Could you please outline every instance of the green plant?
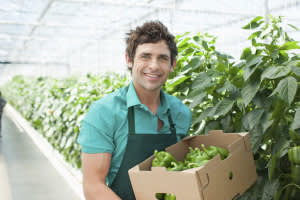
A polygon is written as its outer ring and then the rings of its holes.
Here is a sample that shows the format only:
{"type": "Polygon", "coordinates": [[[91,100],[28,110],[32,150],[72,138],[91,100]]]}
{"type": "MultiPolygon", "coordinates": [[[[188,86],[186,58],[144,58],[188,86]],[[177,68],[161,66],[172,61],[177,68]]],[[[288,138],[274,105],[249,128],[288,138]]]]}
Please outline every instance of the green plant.
{"type": "MultiPolygon", "coordinates": [[[[300,59],[299,55],[290,50],[299,49],[298,42],[293,40],[283,30],[281,17],[276,18],[270,17],[270,23],[264,23],[263,17],[257,17],[244,27],[246,29],[253,27],[259,28],[259,30],[251,34],[249,38],[253,44],[242,52],[241,58],[244,62],[243,67],[245,84],[241,91],[241,97],[243,100],[243,104],[242,108],[247,111],[242,121],[243,125],[251,134],[252,149],[256,155],[256,164],[259,175],[266,177],[263,187],[258,183],[253,188],[253,190],[248,192],[249,198],[252,194],[256,193],[259,187],[264,188],[260,198],[265,199],[274,198],[277,190],[286,184],[291,181],[286,178],[286,173],[290,171],[290,166],[286,164],[288,149],[292,146],[299,145],[299,130],[300,126],[297,117],[299,113],[300,90],[298,88],[300,77],[299,75],[300,59]]],[[[247,200],[247,195],[243,198],[247,200]]]]}
{"type": "MultiPolygon", "coordinates": [[[[208,131],[208,127],[215,128],[213,123],[207,124],[203,119],[209,115],[213,118],[224,115],[232,109],[233,103],[231,99],[235,97],[237,89],[236,87],[242,85],[242,75],[240,72],[238,67],[235,67],[231,56],[218,52],[214,46],[216,38],[208,34],[198,34],[193,36],[189,33],[187,33],[176,37],[179,52],[177,61],[177,65],[174,71],[171,75],[165,86],[166,91],[179,98],[191,108],[193,116],[193,122],[191,128],[191,134],[199,134],[203,132],[203,128],[207,127],[206,133],[208,131]],[[219,106],[213,109],[212,106],[217,104],[219,106]]],[[[225,129],[229,130],[230,126],[225,129]]]]}
{"type": "Polygon", "coordinates": [[[251,144],[259,177],[256,183],[241,199],[271,199],[275,197],[275,192],[291,181],[287,176],[290,172],[290,166],[287,161],[287,153],[289,148],[300,144],[300,110],[299,106],[300,94],[298,87],[300,79],[300,57],[295,50],[299,49],[298,42],[289,37],[287,33],[283,31],[282,17],[270,17],[270,23],[266,23],[261,16],[255,18],[243,28],[254,30],[249,37],[251,46],[244,49],[241,54],[241,62],[233,62],[230,56],[219,53],[214,46],[214,38],[205,34],[192,36],[188,33],[177,37],[179,52],[178,66],[173,75],[166,85],[167,91],[179,97],[191,108],[193,116],[193,122],[190,134],[204,134],[213,129],[222,129],[226,132],[238,132],[249,131],[251,135],[251,144]]]}
{"type": "Polygon", "coordinates": [[[115,90],[128,84],[128,80],[126,76],[122,76],[114,73],[108,73],[108,74],[97,76],[88,75],[84,77],[71,77],[59,80],[54,78],[46,77],[34,78],[19,76],[14,77],[13,80],[5,84],[3,88],[3,93],[8,102],[12,105],[31,123],[34,128],[46,138],[53,148],[62,154],[66,161],[75,167],[80,168],[81,164],[80,156],[81,150],[80,146],[76,141],[79,133],[81,121],[88,110],[89,107],[92,102],[115,90]]]}

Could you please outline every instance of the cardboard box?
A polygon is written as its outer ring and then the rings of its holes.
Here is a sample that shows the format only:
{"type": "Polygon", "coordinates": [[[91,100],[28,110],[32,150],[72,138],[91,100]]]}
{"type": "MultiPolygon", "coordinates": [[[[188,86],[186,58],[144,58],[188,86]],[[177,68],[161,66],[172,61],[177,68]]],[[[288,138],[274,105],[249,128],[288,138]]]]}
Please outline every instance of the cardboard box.
{"type": "Polygon", "coordinates": [[[129,174],[136,200],[155,200],[155,193],[171,193],[175,194],[177,200],[231,200],[236,198],[245,192],[257,179],[256,169],[250,143],[250,136],[248,132],[244,133],[224,133],[220,130],[215,130],[206,135],[195,136],[187,137],[175,144],[165,149],[169,152],[179,161],[183,161],[186,155],[189,151],[188,147],[200,147],[202,143],[206,146],[213,145],[225,148],[229,151],[229,155],[225,160],[221,160],[219,154],[202,167],[195,168],[182,171],[168,171],[163,167],[151,167],[154,155],[134,167],[129,170],[129,174]]]}

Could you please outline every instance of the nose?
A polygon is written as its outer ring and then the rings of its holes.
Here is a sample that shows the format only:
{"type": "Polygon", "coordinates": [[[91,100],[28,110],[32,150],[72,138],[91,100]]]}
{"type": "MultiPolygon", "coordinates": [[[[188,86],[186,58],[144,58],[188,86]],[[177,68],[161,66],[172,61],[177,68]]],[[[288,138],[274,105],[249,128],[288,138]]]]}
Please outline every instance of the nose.
{"type": "Polygon", "coordinates": [[[157,59],[152,59],[150,63],[149,64],[149,68],[153,70],[155,70],[159,69],[159,63],[157,59]]]}

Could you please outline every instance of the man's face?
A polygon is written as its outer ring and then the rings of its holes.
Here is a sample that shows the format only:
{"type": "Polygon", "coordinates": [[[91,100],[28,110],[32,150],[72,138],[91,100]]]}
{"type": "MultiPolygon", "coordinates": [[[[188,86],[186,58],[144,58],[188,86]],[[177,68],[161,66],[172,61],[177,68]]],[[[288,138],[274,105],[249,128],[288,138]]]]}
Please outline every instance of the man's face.
{"type": "Polygon", "coordinates": [[[133,62],[129,58],[126,54],[126,60],[128,65],[132,70],[132,78],[135,88],[138,92],[148,91],[152,92],[159,91],[161,87],[166,81],[170,72],[175,68],[176,62],[174,61],[171,67],[171,58],[170,51],[165,41],[160,41],[156,43],[146,43],[138,45],[133,62]]]}

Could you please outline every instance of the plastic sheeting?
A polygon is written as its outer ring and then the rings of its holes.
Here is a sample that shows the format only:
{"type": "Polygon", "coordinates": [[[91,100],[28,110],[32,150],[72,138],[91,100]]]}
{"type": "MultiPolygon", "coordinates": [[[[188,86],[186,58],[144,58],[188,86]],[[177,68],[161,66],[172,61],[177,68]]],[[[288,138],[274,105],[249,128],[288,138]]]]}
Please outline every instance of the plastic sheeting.
{"type": "MultiPolygon", "coordinates": [[[[137,25],[149,20],[161,20],[175,34],[180,34],[186,32],[205,32],[218,37],[216,47],[221,51],[237,57],[245,45],[249,32],[240,28],[256,16],[265,16],[267,12],[274,16],[283,15],[285,23],[290,23],[300,28],[300,0],[233,0],[229,1],[221,0],[125,0],[5,0],[0,0],[0,79],[16,73],[31,74],[40,74],[68,75],[74,73],[91,72],[100,73],[106,71],[122,71],[126,70],[124,58],[124,34],[137,25]]],[[[296,40],[300,40],[299,32],[291,30],[290,35],[296,40]]]]}

